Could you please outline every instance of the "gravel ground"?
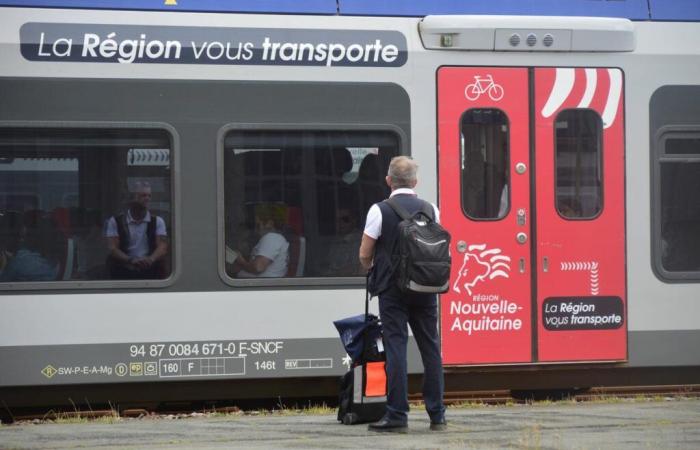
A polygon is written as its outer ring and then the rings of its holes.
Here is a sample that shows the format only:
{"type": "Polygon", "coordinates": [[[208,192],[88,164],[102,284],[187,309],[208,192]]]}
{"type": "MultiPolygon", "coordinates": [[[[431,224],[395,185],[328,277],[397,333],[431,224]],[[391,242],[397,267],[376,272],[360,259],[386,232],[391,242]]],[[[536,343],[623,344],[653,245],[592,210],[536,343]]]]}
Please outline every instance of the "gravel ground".
{"type": "Polygon", "coordinates": [[[414,448],[419,449],[440,448],[494,449],[503,448],[569,449],[700,449],[700,399],[672,399],[657,400],[573,403],[569,402],[450,408],[447,415],[449,424],[447,432],[430,432],[425,412],[414,408],[409,417],[409,433],[400,435],[368,432],[365,425],[345,426],[338,423],[333,414],[304,414],[289,412],[274,414],[197,414],[174,416],[147,416],[135,419],[118,418],[111,423],[104,419],[74,423],[68,420],[51,423],[20,423],[0,426],[0,449],[162,449],[287,448],[319,449],[324,448],[414,448]]]}

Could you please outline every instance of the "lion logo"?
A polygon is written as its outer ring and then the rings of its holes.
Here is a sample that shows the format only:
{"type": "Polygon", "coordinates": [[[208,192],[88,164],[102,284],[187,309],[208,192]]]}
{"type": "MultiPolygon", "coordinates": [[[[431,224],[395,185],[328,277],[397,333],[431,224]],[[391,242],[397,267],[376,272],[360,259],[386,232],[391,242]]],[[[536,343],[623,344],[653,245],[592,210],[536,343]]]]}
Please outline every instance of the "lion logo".
{"type": "Polygon", "coordinates": [[[462,293],[460,287],[464,288],[471,297],[472,289],[478,283],[483,281],[490,280],[500,277],[509,278],[510,266],[511,258],[501,254],[501,249],[487,249],[486,244],[473,244],[468,247],[468,251],[464,255],[463,264],[459,270],[457,278],[453,286],[453,290],[458,293],[462,293]]]}

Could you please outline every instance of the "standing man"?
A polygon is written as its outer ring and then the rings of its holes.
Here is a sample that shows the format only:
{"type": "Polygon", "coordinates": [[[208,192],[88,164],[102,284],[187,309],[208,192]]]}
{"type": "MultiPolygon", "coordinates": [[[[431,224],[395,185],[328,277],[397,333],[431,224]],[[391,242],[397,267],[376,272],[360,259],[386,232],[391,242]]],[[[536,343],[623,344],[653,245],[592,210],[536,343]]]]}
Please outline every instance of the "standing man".
{"type": "Polygon", "coordinates": [[[109,257],[109,271],[112,279],[159,279],[165,276],[162,269],[164,257],[167,253],[168,247],[166,240],[167,234],[165,224],[162,218],[151,214],[148,208],[152,195],[150,183],[137,181],[134,185],[132,202],[126,212],[109,218],[106,224],[105,235],[108,241],[109,257]]]}
{"type": "MultiPolygon", "coordinates": [[[[371,269],[369,287],[371,294],[379,296],[379,310],[383,328],[388,384],[387,405],[385,414],[381,420],[368,426],[369,431],[388,432],[406,432],[409,407],[407,395],[407,345],[408,337],[407,324],[410,325],[419,348],[424,367],[423,397],[430,420],[430,429],[436,431],[446,430],[445,411],[443,401],[444,381],[437,326],[438,320],[436,294],[403,292],[398,288],[395,276],[394,247],[398,237],[398,225],[401,219],[385,201],[373,205],[369,210],[359,252],[360,261],[365,269],[371,269]]],[[[417,165],[410,157],[400,156],[391,160],[386,181],[392,191],[390,196],[411,214],[422,209],[425,201],[418,198],[413,190],[417,183],[417,165]]],[[[439,222],[439,211],[432,204],[435,222],[439,222]]]]}

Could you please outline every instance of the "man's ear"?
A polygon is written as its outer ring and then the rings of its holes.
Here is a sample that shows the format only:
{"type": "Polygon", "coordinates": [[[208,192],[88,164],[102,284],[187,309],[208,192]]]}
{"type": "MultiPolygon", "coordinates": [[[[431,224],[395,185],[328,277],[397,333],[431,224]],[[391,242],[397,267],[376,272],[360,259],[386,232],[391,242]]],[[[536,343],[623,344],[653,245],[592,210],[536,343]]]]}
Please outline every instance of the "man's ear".
{"type": "Polygon", "coordinates": [[[387,175],[385,178],[386,183],[391,189],[391,176],[387,175]]]}

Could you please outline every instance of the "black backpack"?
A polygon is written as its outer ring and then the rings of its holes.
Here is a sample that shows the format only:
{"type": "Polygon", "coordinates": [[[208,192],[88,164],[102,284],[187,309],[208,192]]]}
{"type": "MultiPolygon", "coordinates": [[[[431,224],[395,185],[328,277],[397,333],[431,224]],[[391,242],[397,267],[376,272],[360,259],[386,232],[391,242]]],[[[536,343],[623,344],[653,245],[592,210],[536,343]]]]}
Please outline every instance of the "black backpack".
{"type": "Polygon", "coordinates": [[[421,293],[445,293],[449,288],[451,264],[450,247],[451,236],[443,227],[434,220],[433,206],[423,200],[423,208],[411,216],[395,199],[391,198],[384,201],[399,215],[402,220],[398,225],[398,237],[394,248],[397,265],[394,274],[400,290],[421,293]]]}

